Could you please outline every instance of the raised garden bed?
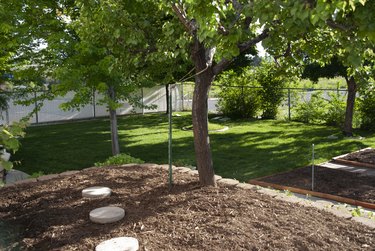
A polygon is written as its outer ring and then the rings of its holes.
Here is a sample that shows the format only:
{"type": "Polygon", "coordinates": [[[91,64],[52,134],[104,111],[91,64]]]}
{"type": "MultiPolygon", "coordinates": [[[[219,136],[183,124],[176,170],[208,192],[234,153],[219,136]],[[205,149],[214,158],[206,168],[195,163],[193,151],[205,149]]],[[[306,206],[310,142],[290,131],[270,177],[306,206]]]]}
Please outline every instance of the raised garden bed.
{"type": "Polygon", "coordinates": [[[375,209],[375,177],[371,176],[366,176],[356,173],[346,172],[348,171],[336,170],[319,166],[315,166],[315,182],[314,191],[312,191],[312,168],[309,166],[302,168],[296,169],[288,172],[274,175],[250,181],[250,183],[265,186],[270,186],[277,189],[288,190],[299,193],[308,194],[335,200],[342,202],[365,207],[375,209]]]}
{"type": "Polygon", "coordinates": [[[355,166],[360,167],[375,168],[375,149],[370,148],[366,148],[359,151],[347,154],[333,158],[333,161],[340,164],[355,166]]]}
{"type": "Polygon", "coordinates": [[[0,189],[0,231],[1,235],[0,242],[0,250],[14,250],[11,243],[23,250],[94,250],[95,246],[105,240],[122,236],[136,237],[139,241],[140,250],[357,250],[371,250],[375,245],[375,232],[371,228],[350,220],[336,217],[330,213],[312,208],[277,200],[252,190],[247,190],[234,187],[200,188],[196,177],[186,173],[175,173],[173,190],[168,193],[167,171],[161,169],[136,166],[124,168],[106,168],[86,170],[69,176],[62,176],[47,180],[19,185],[0,189]],[[89,212],[96,208],[110,205],[124,208],[126,212],[125,218],[115,223],[103,225],[90,222],[89,212]],[[94,199],[82,198],[81,191],[85,188],[94,186],[105,186],[112,189],[112,195],[106,198],[94,199]]]}

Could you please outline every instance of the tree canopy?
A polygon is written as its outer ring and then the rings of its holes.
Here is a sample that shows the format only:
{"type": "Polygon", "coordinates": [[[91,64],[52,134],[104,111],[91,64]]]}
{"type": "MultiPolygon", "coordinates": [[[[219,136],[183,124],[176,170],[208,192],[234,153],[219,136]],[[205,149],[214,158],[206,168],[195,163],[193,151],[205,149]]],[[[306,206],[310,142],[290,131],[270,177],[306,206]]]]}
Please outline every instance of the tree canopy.
{"type": "Polygon", "coordinates": [[[130,92],[154,79],[168,83],[174,79],[176,70],[181,72],[186,69],[185,61],[190,59],[195,69],[195,85],[192,110],[193,118],[194,143],[200,182],[204,185],[215,185],[214,174],[207,123],[207,99],[211,84],[217,75],[230,66],[236,58],[245,54],[258,43],[262,41],[263,45],[279,65],[291,72],[301,73],[301,64],[307,60],[323,65],[329,63],[335,56],[346,67],[353,94],[356,90],[356,79],[368,73],[374,64],[367,64],[374,61],[375,26],[373,22],[375,13],[375,2],[366,0],[298,0],[256,0],[252,1],[236,0],[227,0],[129,1],[111,0],[95,1],[91,0],[27,1],[10,0],[3,4],[5,9],[10,11],[12,17],[0,31],[7,36],[8,44],[0,59],[16,64],[17,74],[32,79],[42,75],[50,75],[61,79],[61,84],[56,88],[61,92],[72,90],[76,91],[76,99],[69,105],[73,106],[86,101],[86,94],[94,89],[108,94],[106,101],[112,110],[116,108],[116,100],[129,97],[130,92]]]}

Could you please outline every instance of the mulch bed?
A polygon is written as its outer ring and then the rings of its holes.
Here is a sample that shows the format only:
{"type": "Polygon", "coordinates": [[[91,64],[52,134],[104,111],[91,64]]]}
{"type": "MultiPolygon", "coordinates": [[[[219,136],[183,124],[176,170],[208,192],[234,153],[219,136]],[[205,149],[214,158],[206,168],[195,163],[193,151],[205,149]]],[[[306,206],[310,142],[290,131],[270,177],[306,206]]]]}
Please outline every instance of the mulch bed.
{"type": "MultiPolygon", "coordinates": [[[[155,168],[136,167],[108,168],[85,170],[73,176],[59,177],[51,180],[0,189],[0,242],[11,241],[10,234],[18,233],[12,240],[18,240],[21,250],[93,250],[101,241],[120,236],[129,236],[137,238],[140,243],[140,250],[372,250],[375,245],[375,231],[361,224],[342,218],[338,218],[327,212],[312,208],[280,201],[252,190],[245,190],[234,187],[200,188],[196,177],[183,173],[174,173],[174,188],[169,194],[167,183],[167,171],[155,168]],[[106,225],[92,223],[89,219],[89,212],[96,208],[109,205],[118,206],[126,210],[126,217],[119,222],[106,225]],[[90,186],[107,186],[113,189],[113,196],[103,199],[82,199],[81,190],[90,186]]],[[[8,250],[17,250],[8,246],[8,250]]]]}
{"type": "MultiPolygon", "coordinates": [[[[364,176],[360,174],[318,166],[315,166],[315,182],[314,191],[348,198],[371,203],[375,203],[375,177],[371,176],[364,176]]],[[[307,190],[311,190],[312,176],[312,167],[307,167],[296,169],[286,173],[283,173],[259,179],[258,180],[270,183],[286,186],[300,188],[307,190]]]]}

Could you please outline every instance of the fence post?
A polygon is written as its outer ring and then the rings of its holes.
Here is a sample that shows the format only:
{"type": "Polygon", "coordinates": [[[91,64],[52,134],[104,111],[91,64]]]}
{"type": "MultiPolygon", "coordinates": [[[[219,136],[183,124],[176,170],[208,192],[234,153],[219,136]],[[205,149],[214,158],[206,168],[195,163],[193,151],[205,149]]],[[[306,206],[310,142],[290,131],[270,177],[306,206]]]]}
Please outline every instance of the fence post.
{"type": "Polygon", "coordinates": [[[8,105],[5,111],[6,121],[6,122],[9,126],[10,123],[9,113],[9,109],[8,105]]]}
{"type": "Polygon", "coordinates": [[[181,86],[181,101],[182,103],[181,108],[183,112],[184,110],[184,85],[182,81],[181,86]]]}
{"type": "Polygon", "coordinates": [[[92,99],[93,113],[93,118],[96,118],[96,101],[95,90],[93,87],[92,94],[92,99]]]}
{"type": "Polygon", "coordinates": [[[34,93],[34,98],[35,112],[36,124],[40,123],[39,122],[38,113],[38,107],[37,98],[37,94],[35,90],[34,93]]]}
{"type": "Polygon", "coordinates": [[[144,108],[144,95],[143,86],[141,89],[141,94],[142,102],[141,100],[142,106],[142,115],[144,115],[144,111],[145,113],[144,108]]]}
{"type": "Polygon", "coordinates": [[[242,109],[241,107],[242,111],[242,112],[244,115],[245,107],[244,92],[244,87],[242,84],[241,88],[241,92],[242,102],[242,109]]]}
{"type": "Polygon", "coordinates": [[[290,88],[288,88],[288,118],[290,122],[291,119],[291,97],[290,88]]]}

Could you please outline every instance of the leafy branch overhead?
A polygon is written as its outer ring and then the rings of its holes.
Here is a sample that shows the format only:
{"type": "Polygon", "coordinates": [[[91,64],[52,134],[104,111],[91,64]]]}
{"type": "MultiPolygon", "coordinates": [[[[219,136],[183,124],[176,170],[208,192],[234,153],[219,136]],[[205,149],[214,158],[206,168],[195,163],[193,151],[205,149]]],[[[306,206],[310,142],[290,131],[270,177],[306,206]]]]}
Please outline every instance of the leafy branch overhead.
{"type": "Polygon", "coordinates": [[[208,58],[207,62],[213,65],[213,71],[216,76],[231,64],[233,58],[255,46],[259,42],[268,37],[268,28],[262,29],[260,25],[253,21],[251,6],[249,3],[243,4],[235,0],[222,3],[219,1],[209,4],[205,1],[187,1],[183,3],[174,3],[171,7],[180,22],[184,27],[189,36],[203,43],[207,49],[206,56],[208,58]]]}

